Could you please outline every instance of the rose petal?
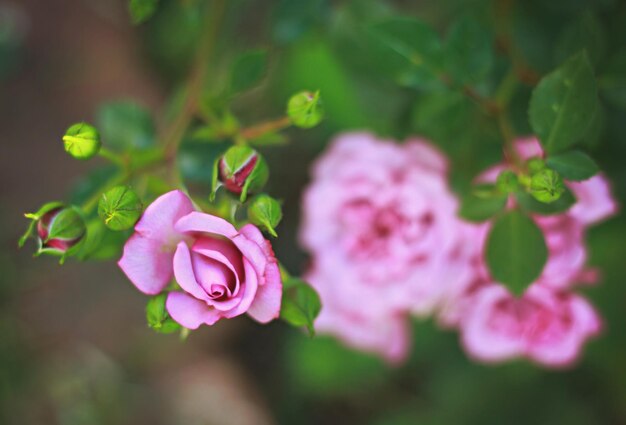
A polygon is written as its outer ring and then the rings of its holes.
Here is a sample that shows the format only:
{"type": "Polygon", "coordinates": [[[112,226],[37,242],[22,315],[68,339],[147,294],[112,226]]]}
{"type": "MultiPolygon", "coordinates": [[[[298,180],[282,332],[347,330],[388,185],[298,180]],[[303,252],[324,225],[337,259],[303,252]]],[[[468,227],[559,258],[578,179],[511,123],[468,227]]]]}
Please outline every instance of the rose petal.
{"type": "Polygon", "coordinates": [[[173,261],[173,267],[176,280],[183,290],[192,295],[196,298],[201,300],[208,301],[208,297],[204,289],[202,288],[195,275],[190,252],[185,242],[180,242],[176,250],[173,261]]]}
{"type": "Polygon", "coordinates": [[[262,248],[255,242],[249,239],[246,235],[240,233],[232,239],[233,242],[241,252],[246,260],[247,259],[253,267],[258,277],[258,284],[261,285],[265,284],[264,278],[265,270],[267,263],[267,257],[262,248]]]}
{"type": "Polygon", "coordinates": [[[230,238],[234,237],[237,233],[237,231],[233,225],[224,219],[209,214],[198,212],[191,212],[177,221],[175,225],[175,230],[182,233],[191,232],[201,232],[221,235],[230,238]]]}
{"type": "Polygon", "coordinates": [[[184,193],[179,190],[174,190],[163,195],[158,198],[151,204],[147,207],[140,220],[135,227],[135,231],[139,233],[143,236],[155,240],[160,240],[166,243],[171,243],[171,239],[176,239],[176,244],[181,238],[174,228],[174,224],[182,217],[195,210],[190,200],[184,193]]]}
{"type": "Polygon", "coordinates": [[[258,286],[258,279],[256,274],[254,268],[248,260],[244,258],[243,262],[244,266],[246,280],[242,285],[241,291],[243,291],[240,303],[230,311],[224,313],[224,317],[231,318],[247,312],[254,299],[257,294],[258,286]]]}
{"type": "Polygon", "coordinates": [[[212,325],[220,319],[221,315],[219,311],[209,306],[205,303],[187,294],[180,292],[170,292],[166,301],[166,308],[169,314],[176,322],[189,329],[196,329],[202,324],[212,325]]]}
{"type": "Polygon", "coordinates": [[[144,293],[152,295],[157,294],[163,290],[172,277],[172,259],[175,254],[164,250],[160,241],[149,239],[135,232],[129,239],[124,246],[123,257],[119,260],[118,265],[137,288],[144,293]]]}
{"type": "Polygon", "coordinates": [[[282,294],[282,283],[280,277],[280,273],[277,264],[273,263],[268,265],[266,269],[266,279],[265,284],[259,287],[255,298],[247,312],[252,318],[261,323],[266,323],[278,317],[280,313],[282,294]]]}

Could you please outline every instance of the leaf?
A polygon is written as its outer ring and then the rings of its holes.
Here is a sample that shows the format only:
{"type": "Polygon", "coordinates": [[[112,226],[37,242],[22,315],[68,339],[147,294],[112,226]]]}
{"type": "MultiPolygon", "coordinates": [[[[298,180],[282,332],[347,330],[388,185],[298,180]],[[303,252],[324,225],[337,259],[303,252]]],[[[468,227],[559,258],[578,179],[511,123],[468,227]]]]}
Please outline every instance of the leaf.
{"type": "Polygon", "coordinates": [[[626,110],[626,47],[618,51],[609,59],[605,69],[598,79],[598,83],[604,98],[605,98],[615,106],[626,110]]]}
{"type": "Polygon", "coordinates": [[[565,61],[569,57],[583,50],[586,50],[592,64],[597,65],[603,57],[606,52],[606,34],[602,24],[594,14],[586,13],[565,27],[559,36],[556,42],[555,53],[555,57],[558,63],[565,61]]]}
{"type": "Polygon", "coordinates": [[[380,58],[392,65],[389,70],[393,73],[398,83],[409,86],[419,87],[423,86],[430,87],[439,85],[439,78],[443,69],[443,50],[439,36],[435,31],[423,22],[410,18],[397,17],[372,25],[368,29],[370,34],[387,48],[390,56],[380,58]]]}
{"type": "Polygon", "coordinates": [[[558,200],[548,203],[541,202],[536,199],[529,193],[520,191],[521,192],[516,193],[516,197],[517,201],[523,209],[530,213],[535,213],[541,215],[551,215],[563,213],[573,206],[576,201],[575,197],[569,189],[565,187],[563,192],[558,200]]]}
{"type": "Polygon", "coordinates": [[[149,327],[159,333],[164,333],[166,334],[174,332],[181,329],[181,325],[174,321],[169,315],[166,309],[166,305],[167,293],[162,293],[150,299],[146,305],[146,319],[149,327]]]}
{"type": "Polygon", "coordinates": [[[248,207],[248,218],[253,224],[261,226],[267,230],[272,236],[277,237],[275,228],[280,222],[283,216],[280,202],[265,194],[260,194],[254,198],[248,207]]]}
{"type": "Polygon", "coordinates": [[[558,172],[564,179],[572,181],[580,181],[588,179],[598,173],[599,168],[595,162],[586,154],[578,150],[574,150],[557,155],[548,157],[546,163],[548,167],[558,172]]]}
{"type": "Polygon", "coordinates": [[[487,264],[494,280],[506,285],[513,294],[521,295],[529,285],[539,277],[546,262],[548,253],[543,233],[531,218],[518,210],[511,210],[496,220],[487,239],[486,256],[487,264]]]}
{"type": "Polygon", "coordinates": [[[595,79],[586,53],[582,52],[567,61],[560,67],[543,78],[534,90],[531,97],[529,112],[530,123],[534,131],[539,137],[546,151],[552,153],[562,151],[577,143],[582,137],[592,121],[597,103],[597,89],[595,79]]]}
{"type": "Polygon", "coordinates": [[[118,151],[137,150],[153,147],[155,144],[155,126],[149,111],[135,102],[122,100],[123,101],[115,101],[102,105],[98,111],[97,116],[98,127],[104,145],[118,151]]]}
{"type": "Polygon", "coordinates": [[[492,38],[485,25],[470,17],[463,17],[456,22],[450,29],[446,45],[446,51],[445,62],[447,73],[452,76],[455,81],[462,85],[476,83],[482,81],[489,73],[493,65],[494,57],[492,46],[492,38]]]}
{"type": "Polygon", "coordinates": [[[130,0],[129,7],[129,11],[131,16],[132,22],[136,25],[140,24],[148,20],[156,11],[158,4],[158,0],[130,0]]]}
{"type": "Polygon", "coordinates": [[[266,73],[268,62],[268,55],[266,50],[253,50],[244,53],[235,60],[232,66],[230,74],[230,93],[233,94],[243,92],[252,88],[259,83],[266,73]]]}
{"type": "Polygon", "coordinates": [[[308,283],[296,278],[290,278],[283,283],[283,295],[280,316],[283,320],[293,326],[300,327],[305,326],[312,337],[315,333],[314,322],[321,309],[321,302],[318,294],[308,283]]]}
{"type": "Polygon", "coordinates": [[[508,194],[496,193],[494,185],[489,185],[492,192],[487,196],[483,196],[474,190],[462,198],[461,204],[459,212],[460,217],[473,222],[482,222],[492,217],[504,209],[508,198],[508,194]]]}

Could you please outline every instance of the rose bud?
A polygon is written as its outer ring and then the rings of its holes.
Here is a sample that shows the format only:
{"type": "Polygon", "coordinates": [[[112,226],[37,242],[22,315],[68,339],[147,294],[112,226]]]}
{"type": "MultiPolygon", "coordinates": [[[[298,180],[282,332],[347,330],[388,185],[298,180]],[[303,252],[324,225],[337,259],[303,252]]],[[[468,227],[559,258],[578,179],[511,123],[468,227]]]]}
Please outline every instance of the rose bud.
{"type": "Polygon", "coordinates": [[[108,228],[116,231],[125,230],[133,227],[141,215],[143,208],[142,202],[137,194],[130,186],[120,185],[114,187],[103,193],[98,205],[98,214],[108,228]]]}
{"type": "Polygon", "coordinates": [[[267,182],[269,175],[269,171],[266,163],[262,156],[253,149],[247,146],[233,146],[227,150],[225,154],[216,161],[213,174],[213,189],[212,198],[219,186],[223,186],[229,191],[240,196],[240,201],[245,202],[248,193],[255,192],[261,189],[267,182]]]}
{"type": "Polygon", "coordinates": [[[98,153],[101,147],[99,132],[96,128],[89,124],[82,122],[73,125],[67,129],[63,139],[65,151],[69,153],[73,157],[77,159],[84,160],[90,159],[98,153]]]}
{"type": "Polygon", "coordinates": [[[314,92],[303,91],[294,95],[289,99],[287,107],[287,115],[294,126],[302,128],[312,128],[319,124],[322,120],[324,115],[324,111],[319,93],[319,91],[314,92]]]}
{"type": "Polygon", "coordinates": [[[565,190],[562,179],[558,173],[550,169],[545,168],[532,176],[530,184],[530,192],[533,197],[539,201],[545,203],[550,203],[559,199],[565,190]]]}
{"type": "Polygon", "coordinates": [[[27,239],[36,232],[36,238],[38,242],[38,249],[35,255],[46,254],[62,256],[61,263],[63,262],[66,256],[71,255],[80,242],[82,241],[86,233],[86,224],[80,211],[74,206],[67,207],[58,202],[51,202],[43,206],[35,213],[24,214],[26,217],[32,220],[27,232],[23,235],[19,242],[19,246],[22,247],[27,239]]]}

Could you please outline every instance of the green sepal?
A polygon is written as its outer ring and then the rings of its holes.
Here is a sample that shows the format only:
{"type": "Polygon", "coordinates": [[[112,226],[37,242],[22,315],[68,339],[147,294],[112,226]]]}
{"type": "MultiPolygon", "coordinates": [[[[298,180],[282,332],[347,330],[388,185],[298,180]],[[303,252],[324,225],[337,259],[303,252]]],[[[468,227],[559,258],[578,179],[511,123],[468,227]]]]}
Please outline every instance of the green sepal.
{"type": "Polygon", "coordinates": [[[63,207],[65,205],[61,202],[57,201],[53,201],[45,204],[41,207],[34,213],[25,213],[24,216],[31,221],[26,232],[21,236],[18,242],[18,247],[22,248],[35,229],[38,220],[46,213],[54,209],[63,207]]]}
{"type": "Polygon", "coordinates": [[[557,201],[561,196],[565,190],[562,178],[557,172],[551,169],[544,169],[532,175],[529,189],[532,196],[539,201],[545,203],[551,203],[557,201]]]}
{"type": "Polygon", "coordinates": [[[275,228],[280,222],[282,218],[282,211],[280,202],[265,194],[262,194],[255,197],[250,204],[247,211],[249,220],[254,224],[262,227],[268,231],[273,237],[278,237],[275,228]]]}
{"type": "Polygon", "coordinates": [[[148,326],[159,333],[169,334],[181,330],[182,326],[173,320],[169,315],[166,309],[166,300],[168,295],[166,292],[153,297],[147,302],[145,311],[146,313],[146,318],[148,326]]]}
{"type": "Polygon", "coordinates": [[[280,314],[280,318],[289,324],[296,327],[305,327],[311,337],[315,335],[314,322],[318,315],[321,309],[321,301],[319,295],[309,284],[298,278],[289,278],[283,282],[283,294],[280,314]]]}
{"type": "Polygon", "coordinates": [[[324,111],[320,96],[319,90],[315,92],[302,91],[292,96],[289,100],[287,106],[287,115],[294,126],[302,128],[311,128],[319,124],[322,120],[324,116],[324,111]]]}

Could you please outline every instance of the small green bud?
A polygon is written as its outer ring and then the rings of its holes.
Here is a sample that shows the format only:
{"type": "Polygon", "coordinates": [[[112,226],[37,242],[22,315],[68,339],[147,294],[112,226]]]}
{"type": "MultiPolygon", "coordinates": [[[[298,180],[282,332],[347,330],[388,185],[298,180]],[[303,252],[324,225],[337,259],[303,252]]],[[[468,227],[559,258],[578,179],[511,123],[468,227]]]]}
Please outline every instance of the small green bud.
{"type": "Polygon", "coordinates": [[[514,172],[509,170],[505,170],[498,175],[496,183],[497,188],[500,192],[505,193],[513,193],[519,190],[520,184],[517,176],[514,172]]]}
{"type": "Polygon", "coordinates": [[[86,160],[91,158],[99,152],[101,145],[99,133],[97,129],[91,125],[83,122],[75,124],[68,128],[63,138],[65,150],[67,152],[74,158],[82,160],[86,160]]]}
{"type": "Polygon", "coordinates": [[[272,236],[277,237],[275,228],[280,222],[282,218],[282,212],[280,203],[273,198],[265,194],[261,194],[254,198],[248,209],[248,217],[252,223],[261,226],[267,230],[272,236]]]}
{"type": "Polygon", "coordinates": [[[302,128],[311,128],[320,123],[324,116],[324,112],[320,96],[318,90],[315,93],[304,91],[294,95],[289,99],[287,107],[287,114],[293,125],[302,128]]]}
{"type": "Polygon", "coordinates": [[[45,254],[62,256],[61,263],[68,256],[74,253],[77,246],[83,239],[86,233],[86,225],[82,213],[77,207],[73,206],[66,207],[61,205],[53,208],[40,215],[27,215],[27,217],[34,220],[37,232],[38,250],[36,255],[45,254]]]}
{"type": "Polygon", "coordinates": [[[103,193],[98,205],[98,214],[108,228],[115,230],[124,230],[133,227],[141,215],[143,208],[142,202],[136,193],[129,186],[121,185],[113,188],[103,193]]]}
{"type": "Polygon", "coordinates": [[[181,325],[174,321],[169,315],[166,308],[167,293],[162,293],[150,299],[146,305],[146,319],[149,327],[157,332],[162,333],[169,334],[181,329],[181,325]]]}
{"type": "Polygon", "coordinates": [[[244,145],[230,147],[224,155],[217,160],[214,166],[213,179],[213,188],[212,197],[214,197],[215,192],[221,184],[229,191],[240,196],[240,201],[245,202],[248,193],[253,193],[259,191],[266,184],[269,177],[269,170],[267,164],[262,156],[252,148],[244,145]]]}
{"type": "Polygon", "coordinates": [[[565,190],[562,179],[558,173],[550,169],[545,168],[531,177],[530,190],[531,195],[540,202],[549,203],[553,202],[559,199],[565,190]]]}
{"type": "Polygon", "coordinates": [[[533,175],[546,168],[546,165],[544,160],[538,157],[532,157],[534,158],[530,158],[526,163],[526,166],[529,172],[529,174],[533,175]]]}

